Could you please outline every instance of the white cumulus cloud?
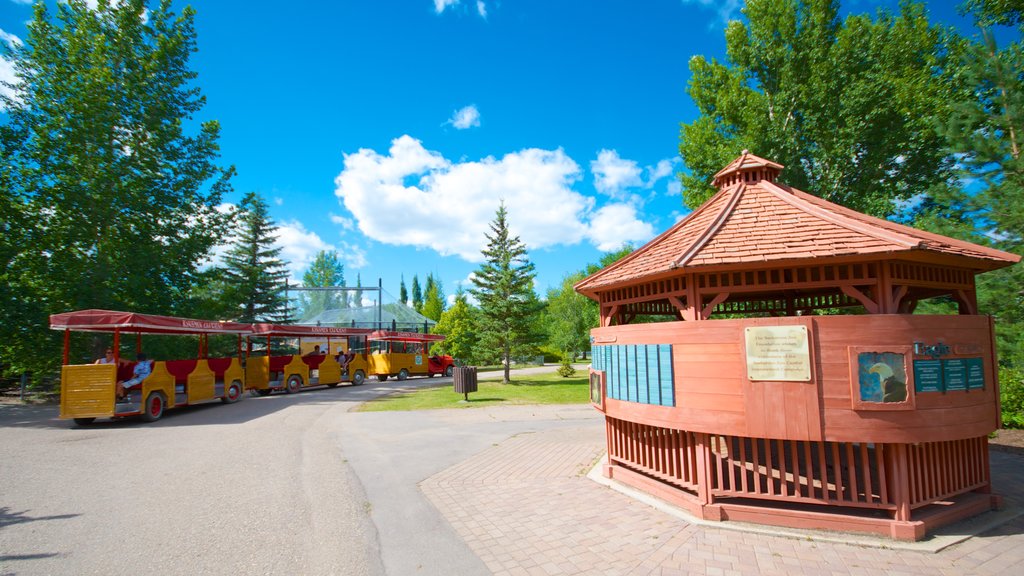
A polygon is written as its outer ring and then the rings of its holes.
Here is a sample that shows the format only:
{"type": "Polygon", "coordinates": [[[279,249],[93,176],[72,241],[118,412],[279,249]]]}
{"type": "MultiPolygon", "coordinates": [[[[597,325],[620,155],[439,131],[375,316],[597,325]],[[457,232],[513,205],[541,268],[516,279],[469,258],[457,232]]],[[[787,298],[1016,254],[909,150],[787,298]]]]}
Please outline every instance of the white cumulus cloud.
{"type": "Polygon", "coordinates": [[[598,209],[591,220],[587,236],[599,250],[607,252],[616,250],[626,243],[631,243],[635,245],[645,242],[654,236],[654,229],[652,225],[639,219],[635,207],[629,204],[611,204],[598,209]]]}
{"type": "Polygon", "coordinates": [[[297,282],[301,280],[302,274],[306,271],[318,252],[322,250],[335,250],[334,246],[324,241],[314,232],[307,230],[303,224],[296,220],[278,223],[277,236],[274,246],[282,249],[280,257],[287,262],[287,267],[291,274],[293,281],[297,282]]]}
{"type": "Polygon", "coordinates": [[[462,130],[480,126],[480,114],[475,105],[469,105],[454,112],[453,116],[446,122],[452,125],[457,129],[462,130]]]}
{"type": "Polygon", "coordinates": [[[644,183],[641,178],[641,170],[636,161],[621,158],[616,150],[603,149],[599,152],[597,160],[591,161],[591,171],[594,176],[594,185],[597,190],[614,198],[622,196],[626,189],[640,186],[644,183]]]}
{"type": "Polygon", "coordinates": [[[386,155],[366,148],[345,156],[344,169],[336,179],[336,195],[356,220],[360,231],[369,238],[391,245],[405,245],[431,249],[442,255],[456,255],[470,262],[478,262],[498,206],[503,201],[507,209],[510,229],[531,249],[574,244],[586,239],[599,246],[619,242],[622,236],[636,237],[638,230],[651,227],[640,221],[634,208],[615,209],[615,203],[595,211],[595,200],[572,189],[581,176],[580,166],[561,150],[526,149],[507,154],[500,158],[488,157],[478,161],[451,162],[438,153],[426,149],[419,140],[404,134],[393,141],[386,155]],[[615,230],[604,228],[614,217],[619,217],[615,230]],[[590,219],[599,217],[602,226],[594,227],[590,219]]]}
{"type": "Polygon", "coordinates": [[[482,18],[486,19],[488,15],[487,10],[485,3],[481,0],[477,0],[476,4],[478,13],[482,18]]]}

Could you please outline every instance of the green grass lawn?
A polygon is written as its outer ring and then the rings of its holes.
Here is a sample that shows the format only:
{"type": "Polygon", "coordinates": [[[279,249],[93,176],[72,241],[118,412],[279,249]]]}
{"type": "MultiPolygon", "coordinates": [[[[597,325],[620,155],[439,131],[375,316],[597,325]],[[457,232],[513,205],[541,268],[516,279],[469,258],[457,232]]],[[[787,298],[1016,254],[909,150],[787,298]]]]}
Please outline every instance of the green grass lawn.
{"type": "Polygon", "coordinates": [[[479,381],[477,392],[469,394],[469,402],[465,402],[463,394],[455,394],[452,384],[407,392],[399,392],[369,401],[360,407],[358,411],[396,411],[512,405],[545,404],[583,404],[589,402],[589,384],[586,374],[566,378],[553,373],[514,378],[512,383],[506,385],[496,381],[479,381]]]}

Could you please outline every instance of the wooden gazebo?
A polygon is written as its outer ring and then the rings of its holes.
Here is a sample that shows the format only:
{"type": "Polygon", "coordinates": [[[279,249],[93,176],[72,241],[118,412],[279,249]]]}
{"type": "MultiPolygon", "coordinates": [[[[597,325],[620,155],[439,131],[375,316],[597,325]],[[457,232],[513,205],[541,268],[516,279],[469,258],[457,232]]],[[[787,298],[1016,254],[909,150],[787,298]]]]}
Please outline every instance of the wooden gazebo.
{"type": "Polygon", "coordinates": [[[608,447],[607,476],[653,493],[705,519],[748,521],[797,527],[874,532],[905,540],[919,540],[932,528],[990,509],[999,503],[991,491],[986,437],[1000,425],[993,319],[978,314],[974,275],[1018,262],[1016,255],[869,217],[777,182],[782,166],[745,152],[714,177],[719,192],[685,219],[627,257],[579,282],[575,290],[599,302],[601,325],[592,331],[591,398],[605,415],[608,447]],[[949,315],[913,314],[919,302],[936,297],[952,303],[949,315]],[[652,316],[665,322],[635,323],[652,316]]]}

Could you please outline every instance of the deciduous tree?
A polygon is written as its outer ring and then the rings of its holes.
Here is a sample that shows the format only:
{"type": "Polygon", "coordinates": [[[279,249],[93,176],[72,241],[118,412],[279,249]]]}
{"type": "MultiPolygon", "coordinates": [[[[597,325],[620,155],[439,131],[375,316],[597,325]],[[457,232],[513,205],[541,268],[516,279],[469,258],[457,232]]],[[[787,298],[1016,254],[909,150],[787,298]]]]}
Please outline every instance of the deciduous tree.
{"type": "Polygon", "coordinates": [[[434,347],[437,352],[451,355],[463,362],[470,363],[475,360],[474,351],[477,341],[475,310],[468,302],[465,294],[461,290],[456,293],[454,302],[451,308],[442,313],[438,322],[432,329],[433,333],[446,335],[446,339],[434,347]]]}
{"type": "Polygon", "coordinates": [[[0,248],[6,294],[0,304],[0,363],[15,369],[51,369],[56,356],[46,314],[84,308],[106,308],[189,315],[202,264],[221,237],[224,222],[215,209],[229,185],[233,169],[218,167],[220,127],[216,121],[192,123],[204,104],[188,59],[196,51],[195,12],[187,7],[175,16],[168,0],[151,5],[143,0],[101,1],[92,9],[82,0],[57,3],[54,15],[43,2],[36,3],[24,43],[12,46],[8,56],[16,77],[11,97],[0,95],[7,116],[0,130],[0,190],[6,245],[0,248]]]}
{"type": "Polygon", "coordinates": [[[688,170],[682,174],[685,203],[695,208],[714,193],[711,177],[744,149],[786,165],[785,180],[790,185],[863,212],[883,216],[893,212],[893,202],[925,192],[931,184],[948,176],[952,167],[933,119],[944,117],[955,94],[960,41],[955,35],[929,23],[923,4],[902,2],[899,14],[852,15],[840,21],[837,0],[748,0],[743,11],[748,20],[730,22],[726,31],[727,59],[724,63],[695,55],[690,61],[691,79],[688,91],[700,113],[697,119],[682,126],[680,152],[688,170]]]}
{"type": "MultiPolygon", "coordinates": [[[[344,277],[344,267],[336,250],[320,250],[302,277],[303,287],[311,288],[332,287],[343,287],[345,282],[344,277]]],[[[344,292],[336,291],[316,291],[312,292],[300,292],[299,300],[301,308],[301,317],[305,320],[309,320],[328,310],[347,307],[348,298],[344,292]]]]}

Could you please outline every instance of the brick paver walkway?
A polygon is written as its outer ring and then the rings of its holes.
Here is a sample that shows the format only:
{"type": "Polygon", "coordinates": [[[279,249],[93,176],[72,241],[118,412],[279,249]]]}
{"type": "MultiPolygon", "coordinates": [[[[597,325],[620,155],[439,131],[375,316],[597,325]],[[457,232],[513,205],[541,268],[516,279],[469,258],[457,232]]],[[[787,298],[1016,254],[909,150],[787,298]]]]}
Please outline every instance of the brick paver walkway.
{"type": "MultiPolygon", "coordinates": [[[[494,575],[544,576],[569,574],[646,575],[705,574],[867,575],[884,574],[1020,574],[1024,563],[1024,515],[990,531],[936,553],[901,549],[888,549],[802,539],[693,524],[587,479],[587,473],[605,450],[600,428],[589,427],[518,435],[424,481],[420,488],[494,575]]],[[[1024,472],[1024,457],[994,454],[993,467],[1012,468],[1008,481],[1024,472]]],[[[1017,506],[1022,481],[999,491],[1013,490],[1010,503],[1017,506]]]]}

